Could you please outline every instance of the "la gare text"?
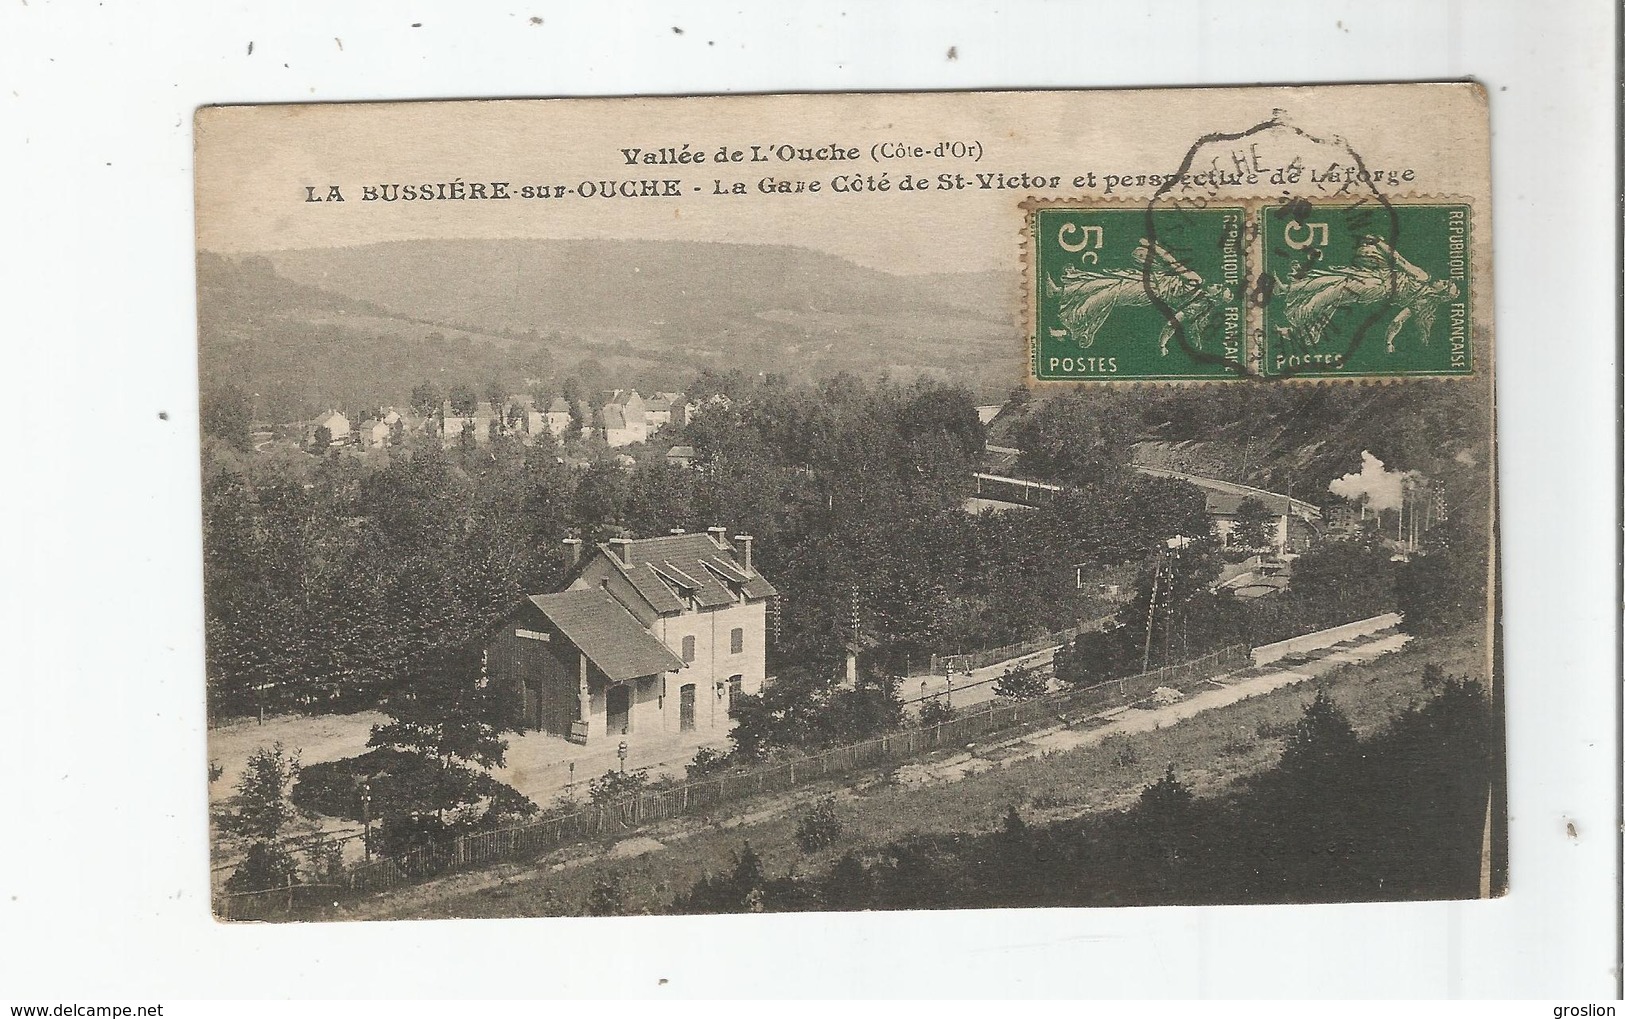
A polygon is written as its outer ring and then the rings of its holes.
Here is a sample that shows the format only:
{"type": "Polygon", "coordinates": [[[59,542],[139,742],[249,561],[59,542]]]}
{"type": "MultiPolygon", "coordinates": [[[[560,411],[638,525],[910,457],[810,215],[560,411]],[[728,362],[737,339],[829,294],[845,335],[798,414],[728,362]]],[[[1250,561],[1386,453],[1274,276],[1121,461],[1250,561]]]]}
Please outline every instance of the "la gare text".
{"type": "Polygon", "coordinates": [[[367,184],[347,194],[340,184],[303,187],[305,203],[337,203],[353,199],[358,189],[361,202],[478,201],[489,200],[674,198],[693,193],[713,195],[855,193],[986,190],[1057,190],[1069,183],[1074,190],[1089,187],[1092,174],[1071,177],[1025,173],[944,173],[933,175],[903,174],[895,177],[883,172],[839,174],[824,179],[805,179],[768,175],[748,181],[713,178],[705,184],[691,184],[679,178],[601,179],[564,183],[467,182],[460,180],[437,182],[367,184]]]}

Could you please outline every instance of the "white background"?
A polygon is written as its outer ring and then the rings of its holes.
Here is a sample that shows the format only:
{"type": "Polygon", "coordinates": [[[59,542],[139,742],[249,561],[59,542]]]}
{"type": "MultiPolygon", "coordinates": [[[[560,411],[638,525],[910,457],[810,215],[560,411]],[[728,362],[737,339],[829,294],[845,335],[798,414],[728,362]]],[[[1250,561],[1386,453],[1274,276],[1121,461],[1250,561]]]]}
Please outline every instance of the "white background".
{"type": "Polygon", "coordinates": [[[622,6],[611,3],[112,3],[0,0],[0,356],[7,422],[0,460],[0,675],[5,687],[0,774],[0,998],[666,995],[1498,996],[1610,998],[1616,988],[1618,808],[1615,521],[1614,27],[1609,3],[896,3],[622,6]],[[193,107],[218,102],[797,90],[1096,86],[1471,78],[1488,86],[1492,105],[1508,707],[1511,732],[1512,895],[1485,903],[320,925],[220,926],[208,918],[190,153],[193,107]]]}

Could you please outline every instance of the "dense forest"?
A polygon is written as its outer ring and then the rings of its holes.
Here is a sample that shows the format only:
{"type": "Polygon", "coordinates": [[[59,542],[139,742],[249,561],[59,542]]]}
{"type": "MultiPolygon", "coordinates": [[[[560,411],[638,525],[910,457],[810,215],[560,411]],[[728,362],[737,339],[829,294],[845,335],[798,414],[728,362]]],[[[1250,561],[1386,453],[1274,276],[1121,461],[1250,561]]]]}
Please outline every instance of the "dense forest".
{"type": "Polygon", "coordinates": [[[630,468],[610,457],[572,468],[550,444],[523,445],[512,436],[441,450],[436,439],[370,453],[242,452],[242,415],[206,414],[207,439],[203,486],[209,684],[216,711],[353,706],[382,699],[416,660],[468,642],[524,595],[551,589],[563,577],[562,537],[646,536],[719,524],[756,537],[757,562],[782,593],[771,665],[830,677],[854,645],[874,667],[896,672],[934,652],[957,652],[1007,643],[1072,623],[1099,604],[1075,584],[1075,567],[1134,564],[1169,534],[1206,534],[1202,495],[1189,485],[1116,469],[1048,508],[1022,514],[970,514],[963,508],[967,476],[983,445],[983,431],[968,391],[921,381],[906,385],[838,376],[816,387],[747,379],[736,373],[702,379],[699,385],[729,395],[638,454],[630,468]],[[661,451],[672,441],[695,446],[693,469],[669,464],[661,451]]]}
{"type": "MultiPolygon", "coordinates": [[[[921,380],[906,385],[839,375],[816,385],[705,371],[690,392],[727,396],[618,463],[599,443],[588,466],[548,442],[527,446],[511,435],[442,450],[437,439],[410,435],[390,450],[250,453],[243,393],[220,387],[205,394],[203,495],[209,689],[217,712],[355,706],[380,700],[416,659],[469,641],[524,594],[550,590],[563,577],[562,537],[651,536],[717,524],[755,536],[759,566],[782,593],[771,663],[778,674],[809,672],[821,684],[854,645],[872,669],[897,675],[928,656],[1006,644],[1073,623],[1100,605],[1074,583],[1076,570],[1152,567],[1150,555],[1175,534],[1199,540],[1182,556],[1179,633],[1156,642],[1160,659],[1194,654],[1229,639],[1278,639],[1282,629],[1403,598],[1422,627],[1448,603],[1451,620],[1483,613],[1490,475],[1483,406],[1465,384],[1373,388],[1236,386],[1189,390],[1078,389],[1040,403],[1019,389],[992,428],[1014,433],[1025,472],[1076,488],[1033,512],[972,514],[964,509],[967,479],[987,440],[968,390],[921,380]],[[1302,564],[1298,593],[1321,584],[1312,606],[1281,606],[1239,622],[1236,606],[1206,589],[1214,574],[1202,494],[1191,485],[1129,471],[1131,445],[1151,435],[1186,439],[1217,430],[1231,442],[1239,434],[1255,436],[1262,471],[1290,471],[1307,499],[1359,464],[1359,446],[1377,446],[1393,468],[1440,479],[1449,510],[1416,559],[1396,570],[1378,545],[1328,547],[1302,564]],[[696,447],[692,469],[667,462],[663,451],[676,442],[696,447]]],[[[1116,666],[1125,650],[1091,646],[1088,656],[1116,666]]]]}

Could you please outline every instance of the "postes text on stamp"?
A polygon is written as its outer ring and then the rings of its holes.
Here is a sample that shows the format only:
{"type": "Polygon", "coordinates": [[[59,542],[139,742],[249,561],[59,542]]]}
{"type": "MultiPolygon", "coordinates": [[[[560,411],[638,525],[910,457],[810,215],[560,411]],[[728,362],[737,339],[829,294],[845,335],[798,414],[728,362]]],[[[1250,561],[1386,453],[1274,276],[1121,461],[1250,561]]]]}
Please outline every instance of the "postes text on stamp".
{"type": "Polygon", "coordinates": [[[1270,377],[1367,378],[1468,375],[1473,372],[1469,205],[1457,204],[1348,203],[1316,204],[1302,200],[1263,208],[1258,214],[1263,350],[1262,373],[1270,377]]]}
{"type": "Polygon", "coordinates": [[[1246,211],[1241,207],[1057,206],[1039,206],[1029,213],[1035,334],[1032,347],[1034,378],[1043,381],[1162,381],[1217,380],[1239,377],[1246,369],[1244,305],[1246,211]]]}

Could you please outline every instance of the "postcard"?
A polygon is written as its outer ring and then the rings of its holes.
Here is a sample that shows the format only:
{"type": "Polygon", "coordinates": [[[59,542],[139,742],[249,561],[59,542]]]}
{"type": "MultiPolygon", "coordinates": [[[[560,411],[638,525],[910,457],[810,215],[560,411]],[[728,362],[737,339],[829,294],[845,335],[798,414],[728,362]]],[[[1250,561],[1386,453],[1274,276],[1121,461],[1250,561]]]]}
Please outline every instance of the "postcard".
{"type": "Polygon", "coordinates": [[[1481,86],[1447,83],[1151,90],[767,95],[209,107],[198,112],[196,202],[210,838],[215,915],[236,921],[1476,899],[1506,892],[1504,737],[1497,639],[1496,454],[1488,106],[1481,86]]]}

